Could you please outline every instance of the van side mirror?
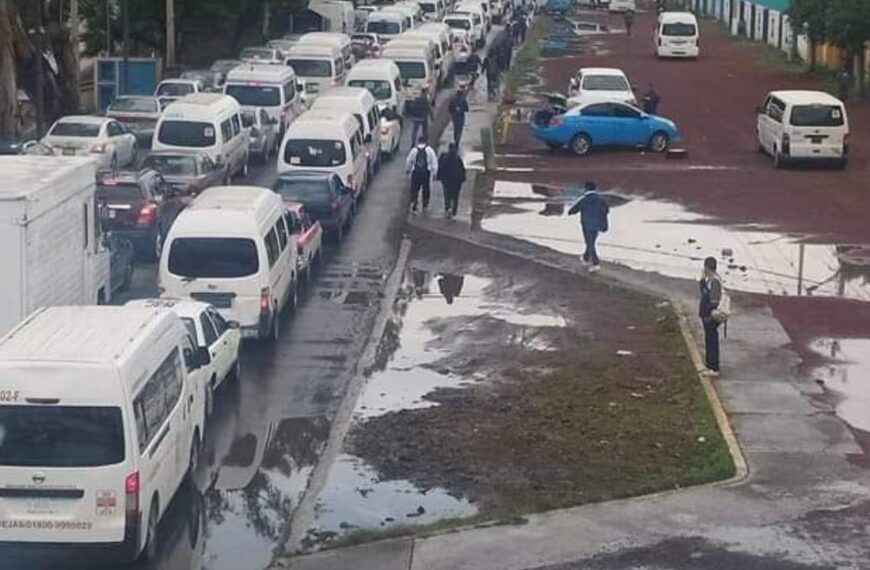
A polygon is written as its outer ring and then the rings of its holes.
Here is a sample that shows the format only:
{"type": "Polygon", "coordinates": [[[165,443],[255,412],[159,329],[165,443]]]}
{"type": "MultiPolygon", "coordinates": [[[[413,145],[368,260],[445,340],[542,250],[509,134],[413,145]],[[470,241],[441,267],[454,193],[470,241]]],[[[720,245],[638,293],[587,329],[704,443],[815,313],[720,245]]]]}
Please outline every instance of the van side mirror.
{"type": "Polygon", "coordinates": [[[211,363],[211,356],[207,347],[200,347],[197,351],[198,361],[199,367],[205,366],[211,363]]]}
{"type": "Polygon", "coordinates": [[[227,328],[233,330],[241,329],[240,328],[240,324],[238,321],[232,320],[228,320],[230,321],[226,321],[227,328]]]}

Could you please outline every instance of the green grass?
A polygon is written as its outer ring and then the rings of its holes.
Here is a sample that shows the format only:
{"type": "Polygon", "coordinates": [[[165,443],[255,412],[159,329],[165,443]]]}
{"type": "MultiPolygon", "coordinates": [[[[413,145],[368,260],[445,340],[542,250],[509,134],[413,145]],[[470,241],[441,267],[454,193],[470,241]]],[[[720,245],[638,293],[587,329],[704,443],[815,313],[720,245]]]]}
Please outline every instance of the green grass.
{"type": "Polygon", "coordinates": [[[546,15],[536,18],[528,31],[525,42],[515,55],[512,66],[507,75],[505,81],[504,98],[509,100],[514,97],[517,89],[523,86],[537,83],[537,70],[540,53],[539,40],[543,38],[550,25],[550,20],[546,15]]]}

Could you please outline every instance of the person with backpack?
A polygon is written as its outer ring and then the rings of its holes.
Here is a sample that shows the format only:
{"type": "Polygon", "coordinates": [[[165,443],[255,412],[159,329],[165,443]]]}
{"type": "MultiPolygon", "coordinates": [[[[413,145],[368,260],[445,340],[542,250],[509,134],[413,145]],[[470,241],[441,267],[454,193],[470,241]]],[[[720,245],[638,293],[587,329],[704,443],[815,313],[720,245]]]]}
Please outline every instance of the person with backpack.
{"type": "Polygon", "coordinates": [[[449,110],[453,126],[454,144],[458,147],[460,143],[464,127],[466,113],[469,113],[469,106],[466,97],[465,90],[461,85],[449,102],[449,110]]]}
{"type": "Polygon", "coordinates": [[[704,261],[703,270],[699,285],[700,292],[699,315],[702,321],[705,337],[705,355],[706,373],[711,376],[718,376],[720,370],[719,347],[719,326],[727,320],[730,309],[730,302],[723,286],[722,281],[717,272],[717,260],[713,257],[707,257],[704,261]]]}
{"type": "Polygon", "coordinates": [[[411,181],[410,191],[411,197],[411,213],[417,213],[419,196],[421,189],[423,196],[422,210],[426,211],[429,205],[431,180],[437,175],[438,165],[438,160],[434,150],[428,144],[425,136],[421,136],[416,146],[411,149],[406,160],[405,170],[411,181]]]}
{"type": "Polygon", "coordinates": [[[458,207],[458,201],[461,188],[466,179],[466,173],[463,161],[459,155],[457,145],[453,143],[450,143],[448,150],[439,157],[438,168],[438,180],[441,181],[444,193],[444,199],[445,217],[450,220],[457,215],[458,207]]]}
{"type": "Polygon", "coordinates": [[[586,191],[579,201],[570,208],[567,215],[573,215],[579,212],[581,216],[581,227],[586,248],[582,256],[583,264],[589,266],[589,272],[595,272],[599,270],[600,260],[597,253],[596,244],[599,233],[606,232],[609,228],[608,220],[609,206],[596,190],[595,182],[587,181],[584,186],[586,191]]]}

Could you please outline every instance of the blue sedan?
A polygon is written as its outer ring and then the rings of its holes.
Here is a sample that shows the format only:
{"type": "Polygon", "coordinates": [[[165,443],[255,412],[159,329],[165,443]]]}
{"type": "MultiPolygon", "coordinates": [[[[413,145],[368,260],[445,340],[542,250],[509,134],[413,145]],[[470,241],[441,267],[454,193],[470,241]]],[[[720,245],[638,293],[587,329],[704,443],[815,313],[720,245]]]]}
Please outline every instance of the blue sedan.
{"type": "Polygon", "coordinates": [[[567,146],[575,155],[582,156],[588,154],[594,147],[609,146],[646,147],[655,152],[665,152],[672,142],[680,141],[680,134],[674,122],[663,117],[648,114],[630,105],[617,102],[591,102],[558,114],[548,111],[539,111],[535,116],[531,128],[533,135],[544,142],[551,148],[559,148],[567,146]]]}

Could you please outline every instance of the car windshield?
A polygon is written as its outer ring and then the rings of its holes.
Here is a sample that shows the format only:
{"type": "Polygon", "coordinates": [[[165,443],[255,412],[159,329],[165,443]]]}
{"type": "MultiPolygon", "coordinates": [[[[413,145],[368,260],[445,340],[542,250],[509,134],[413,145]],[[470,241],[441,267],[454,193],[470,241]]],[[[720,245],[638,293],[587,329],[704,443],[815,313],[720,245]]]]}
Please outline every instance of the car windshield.
{"type": "Polygon", "coordinates": [[[366,23],[366,32],[388,35],[395,35],[401,33],[401,27],[398,22],[384,21],[370,21],[366,23]]]}
{"type": "Polygon", "coordinates": [[[19,467],[92,467],[118,464],[125,460],[125,444],[121,409],[117,407],[32,405],[0,406],[0,465],[19,467]]]}
{"type": "Polygon", "coordinates": [[[389,81],[381,80],[352,80],[348,82],[349,86],[357,87],[367,89],[373,96],[376,100],[386,100],[390,98],[392,94],[392,89],[389,81]]]}
{"type": "Polygon", "coordinates": [[[581,89],[589,91],[626,91],[630,90],[628,83],[624,77],[611,75],[584,75],[581,89]]]}
{"type": "Polygon", "coordinates": [[[331,194],[327,178],[321,178],[315,179],[286,177],[288,178],[279,178],[273,186],[273,190],[285,199],[304,203],[329,201],[331,198],[331,194]]]}
{"type": "Polygon", "coordinates": [[[193,85],[188,83],[165,83],[158,86],[157,95],[160,96],[181,97],[194,92],[195,91],[193,85]]]}
{"type": "Polygon", "coordinates": [[[244,48],[240,55],[241,59],[262,60],[271,60],[275,58],[275,54],[272,48],[244,48]]]}
{"type": "Polygon", "coordinates": [[[152,168],[166,176],[196,176],[197,172],[197,162],[196,158],[192,156],[151,154],[145,158],[142,164],[142,168],[152,168]]]}
{"type": "Polygon", "coordinates": [[[407,79],[426,79],[426,70],[424,62],[420,61],[395,61],[400,71],[402,78],[407,79]]]}
{"type": "Polygon", "coordinates": [[[72,137],[94,138],[98,136],[100,131],[101,126],[98,124],[67,122],[58,122],[51,130],[49,136],[72,137]]]}
{"type": "Polygon", "coordinates": [[[696,26],[691,23],[664,23],[661,28],[661,35],[666,36],[691,37],[696,36],[696,26]]]}
{"type": "Polygon", "coordinates": [[[471,23],[468,19],[462,18],[458,18],[456,19],[445,19],[444,23],[448,25],[449,27],[458,29],[467,30],[471,29],[471,23]]]}
{"type": "Polygon", "coordinates": [[[332,64],[331,60],[299,59],[292,58],[287,60],[287,65],[291,66],[295,72],[297,76],[306,77],[330,77],[332,73],[332,64]]]}
{"type": "Polygon", "coordinates": [[[226,94],[236,99],[240,105],[260,107],[277,106],[281,106],[281,95],[280,88],[276,85],[251,85],[227,84],[225,90],[226,94]]]}
{"type": "Polygon", "coordinates": [[[155,113],[160,112],[159,103],[155,99],[147,98],[121,97],[115,100],[109,107],[109,111],[128,112],[155,113]]]}
{"type": "Polygon", "coordinates": [[[158,141],[163,144],[171,146],[181,147],[204,148],[214,145],[216,141],[214,125],[209,123],[188,121],[172,120],[165,120],[160,125],[158,136],[158,141]]]}
{"type": "Polygon", "coordinates": [[[791,125],[802,127],[838,127],[844,125],[844,115],[841,107],[837,105],[797,105],[792,108],[790,121],[791,125]]]}
{"type": "Polygon", "coordinates": [[[239,278],[256,274],[259,270],[259,261],[257,248],[255,242],[248,238],[198,237],[179,237],[171,242],[168,264],[169,272],[177,276],[188,278],[239,278]]]}
{"type": "Polygon", "coordinates": [[[285,146],[284,161],[294,167],[331,167],[343,165],[346,161],[346,149],[343,142],[336,140],[288,139],[285,146]]]}
{"type": "Polygon", "coordinates": [[[117,184],[103,183],[97,184],[96,197],[98,202],[111,202],[115,201],[128,202],[136,202],[142,199],[142,194],[138,184],[132,183],[121,183],[117,184]]]}

